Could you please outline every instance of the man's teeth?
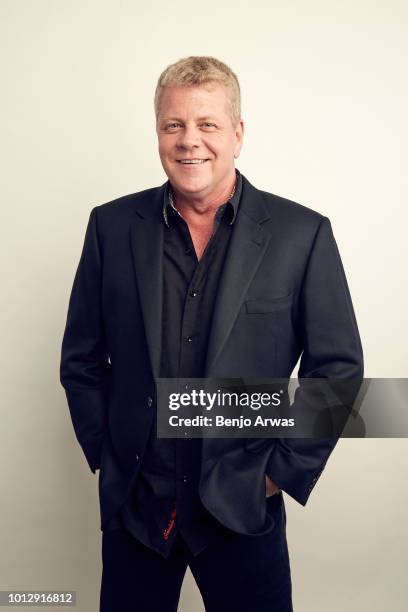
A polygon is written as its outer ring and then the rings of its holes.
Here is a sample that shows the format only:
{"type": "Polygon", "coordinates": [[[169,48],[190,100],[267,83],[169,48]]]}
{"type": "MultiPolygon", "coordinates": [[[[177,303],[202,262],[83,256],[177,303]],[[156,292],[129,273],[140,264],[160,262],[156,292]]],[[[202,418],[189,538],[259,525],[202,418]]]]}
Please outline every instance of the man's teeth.
{"type": "Polygon", "coordinates": [[[205,159],[196,159],[192,160],[178,160],[183,164],[200,164],[206,162],[204,161],[208,161],[205,159]]]}

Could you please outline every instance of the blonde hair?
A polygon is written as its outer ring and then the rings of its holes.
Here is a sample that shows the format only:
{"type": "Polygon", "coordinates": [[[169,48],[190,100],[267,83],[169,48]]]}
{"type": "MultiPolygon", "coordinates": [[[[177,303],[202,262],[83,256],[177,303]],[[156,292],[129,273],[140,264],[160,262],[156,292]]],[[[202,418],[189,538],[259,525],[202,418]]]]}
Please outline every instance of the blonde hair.
{"type": "Polygon", "coordinates": [[[188,87],[213,83],[224,85],[229,95],[231,120],[234,126],[238,123],[241,118],[241,111],[240,88],[237,76],[226,64],[215,58],[208,56],[191,56],[186,58],[181,59],[175,63],[168,66],[159,77],[155,92],[154,103],[156,122],[158,117],[163,89],[170,86],[183,86],[188,87]]]}

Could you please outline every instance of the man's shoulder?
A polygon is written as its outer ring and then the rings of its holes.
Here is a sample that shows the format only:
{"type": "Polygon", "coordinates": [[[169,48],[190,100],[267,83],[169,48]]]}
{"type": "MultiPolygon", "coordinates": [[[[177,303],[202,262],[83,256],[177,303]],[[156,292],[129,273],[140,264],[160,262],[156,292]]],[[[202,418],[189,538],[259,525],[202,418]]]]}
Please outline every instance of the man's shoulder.
{"type": "Polygon", "coordinates": [[[101,204],[95,206],[96,211],[98,216],[108,219],[132,215],[137,212],[143,213],[158,196],[165,185],[161,185],[121,196],[101,204]]]}
{"type": "Polygon", "coordinates": [[[320,221],[324,215],[316,210],[310,207],[288,198],[264,191],[263,194],[270,206],[283,212],[284,213],[292,215],[296,217],[307,218],[320,221]]]}
{"type": "Polygon", "coordinates": [[[277,194],[272,192],[256,188],[246,179],[246,181],[252,193],[256,193],[258,197],[261,201],[265,212],[272,220],[277,220],[280,222],[298,226],[309,226],[314,227],[318,226],[323,219],[328,217],[307,205],[299,203],[299,202],[277,194]]]}

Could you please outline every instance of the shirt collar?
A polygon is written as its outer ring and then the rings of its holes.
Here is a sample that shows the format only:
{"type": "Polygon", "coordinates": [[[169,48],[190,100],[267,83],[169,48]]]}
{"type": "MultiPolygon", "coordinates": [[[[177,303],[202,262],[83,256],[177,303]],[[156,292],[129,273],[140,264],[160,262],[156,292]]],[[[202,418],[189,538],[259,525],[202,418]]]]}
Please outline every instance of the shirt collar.
{"type": "MultiPolygon", "coordinates": [[[[234,223],[237,213],[242,190],[242,176],[238,169],[235,169],[236,175],[235,189],[232,196],[222,205],[218,207],[217,214],[226,212],[227,207],[231,211],[229,223],[231,225],[234,223]]],[[[163,210],[163,219],[167,227],[170,227],[170,219],[171,215],[169,214],[173,209],[173,214],[176,213],[181,216],[174,203],[171,185],[168,180],[166,186],[164,193],[163,210]]]]}

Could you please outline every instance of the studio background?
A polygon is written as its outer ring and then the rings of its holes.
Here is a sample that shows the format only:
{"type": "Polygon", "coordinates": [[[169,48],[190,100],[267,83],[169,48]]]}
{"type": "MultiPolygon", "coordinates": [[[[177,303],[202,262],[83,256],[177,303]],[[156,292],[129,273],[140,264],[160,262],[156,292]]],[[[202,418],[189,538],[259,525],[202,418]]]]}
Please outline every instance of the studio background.
{"type": "MultiPolygon", "coordinates": [[[[344,264],[363,343],[366,377],[407,377],[408,364],[406,323],[407,201],[408,192],[406,167],[408,90],[406,73],[408,9],[405,1],[241,1],[194,3],[182,0],[141,2],[126,0],[0,0],[2,85],[1,108],[2,221],[1,364],[2,379],[1,428],[0,589],[77,590],[77,612],[97,611],[101,570],[97,475],[92,475],[74,436],[65,395],[59,381],[59,357],[69,298],[91,208],[119,196],[162,184],[166,179],[158,158],[152,97],[158,76],[168,64],[188,55],[213,55],[230,65],[241,81],[245,142],[237,167],[257,187],[299,202],[329,216],[344,264]]],[[[405,612],[408,598],[404,584],[408,558],[407,487],[408,442],[404,439],[341,440],[304,509],[286,494],[287,529],[296,611],[367,612],[405,612]]],[[[182,590],[181,612],[202,612],[204,606],[190,574],[182,590]]]]}

